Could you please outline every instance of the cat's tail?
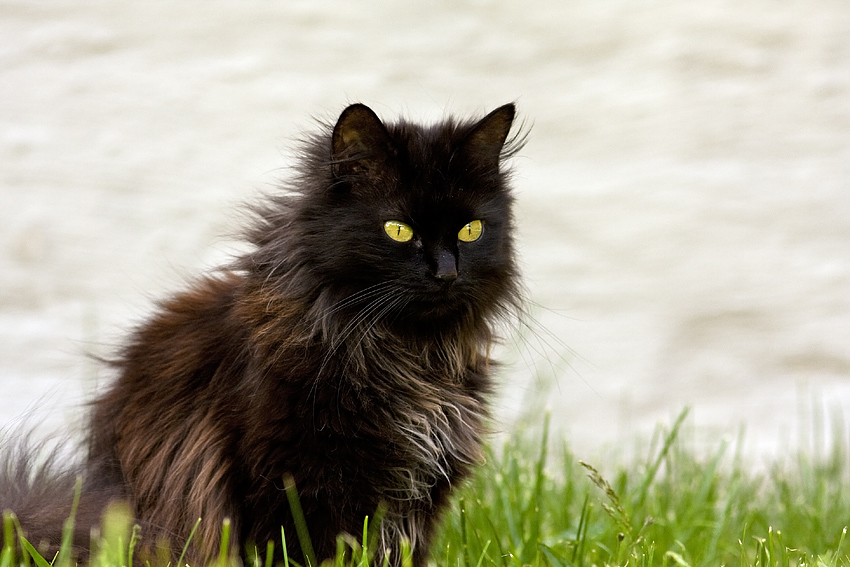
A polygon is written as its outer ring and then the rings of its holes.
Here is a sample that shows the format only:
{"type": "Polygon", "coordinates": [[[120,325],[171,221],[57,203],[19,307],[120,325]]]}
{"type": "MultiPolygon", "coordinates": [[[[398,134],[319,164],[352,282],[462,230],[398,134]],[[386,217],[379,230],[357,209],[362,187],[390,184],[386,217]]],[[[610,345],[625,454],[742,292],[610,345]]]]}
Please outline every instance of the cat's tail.
{"type": "Polygon", "coordinates": [[[29,434],[16,433],[4,435],[0,441],[0,513],[14,513],[26,539],[47,558],[52,557],[59,550],[65,525],[72,513],[72,506],[80,482],[78,506],[75,512],[72,551],[78,559],[87,559],[91,538],[91,530],[100,526],[103,513],[109,503],[122,498],[121,491],[116,487],[92,486],[86,483],[85,465],[72,455],[72,444],[67,442],[44,441],[34,442],[29,434]]]}

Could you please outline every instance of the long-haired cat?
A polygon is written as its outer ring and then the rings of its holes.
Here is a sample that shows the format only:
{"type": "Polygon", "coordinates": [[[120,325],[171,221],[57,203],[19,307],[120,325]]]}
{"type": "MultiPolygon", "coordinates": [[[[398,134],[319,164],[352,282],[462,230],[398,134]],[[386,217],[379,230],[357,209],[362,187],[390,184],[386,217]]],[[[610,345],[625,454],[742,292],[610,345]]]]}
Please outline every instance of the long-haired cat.
{"type": "MultiPolygon", "coordinates": [[[[229,517],[238,545],[259,544],[296,532],[283,480],[293,478],[318,560],[333,557],[340,532],[359,533],[365,516],[385,507],[380,533],[381,552],[398,566],[402,537],[410,542],[415,566],[424,566],[436,523],[451,491],[479,460],[492,386],[490,352],[498,320],[519,308],[518,279],[514,256],[512,202],[504,160],[519,148],[516,136],[508,140],[516,109],[508,103],[479,120],[447,120],[429,127],[404,121],[384,124],[369,107],[357,103],[345,109],[335,124],[306,141],[297,174],[280,193],[265,201],[247,235],[253,250],[161,304],[152,317],[136,329],[115,362],[118,378],[93,402],[81,510],[92,518],[108,498],[127,499],[149,545],[162,538],[181,548],[198,518],[203,518],[189,551],[188,562],[208,563],[218,554],[221,523],[229,517]]],[[[0,494],[17,506],[23,528],[38,531],[50,523],[18,480],[13,499],[8,478],[0,494]]]]}

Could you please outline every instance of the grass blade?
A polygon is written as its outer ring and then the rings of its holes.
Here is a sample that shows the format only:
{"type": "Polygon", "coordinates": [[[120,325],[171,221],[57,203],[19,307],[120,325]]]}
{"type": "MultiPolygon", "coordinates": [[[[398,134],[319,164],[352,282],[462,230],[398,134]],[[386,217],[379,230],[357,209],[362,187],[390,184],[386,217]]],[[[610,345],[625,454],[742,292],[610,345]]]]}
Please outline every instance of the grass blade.
{"type": "Polygon", "coordinates": [[[51,564],[34,548],[30,542],[23,537],[20,537],[21,545],[25,548],[27,552],[33,560],[37,567],[51,567],[51,564]]]}
{"type": "Polygon", "coordinates": [[[198,518],[195,523],[183,547],[177,563],[177,567],[181,567],[185,564],[183,562],[189,547],[201,522],[201,518],[198,518]]]}
{"type": "Polygon", "coordinates": [[[284,486],[289,503],[301,549],[308,567],[318,567],[317,561],[303,512],[292,475],[287,474],[284,478],[284,486]]]}

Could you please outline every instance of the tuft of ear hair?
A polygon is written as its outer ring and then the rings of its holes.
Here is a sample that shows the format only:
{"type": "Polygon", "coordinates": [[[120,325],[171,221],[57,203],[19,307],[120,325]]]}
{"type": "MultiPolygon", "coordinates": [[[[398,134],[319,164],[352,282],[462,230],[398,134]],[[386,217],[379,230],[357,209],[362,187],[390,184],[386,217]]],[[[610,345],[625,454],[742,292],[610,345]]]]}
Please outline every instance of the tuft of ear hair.
{"type": "Polygon", "coordinates": [[[333,130],[332,137],[332,153],[331,158],[335,175],[339,177],[355,175],[375,175],[390,161],[395,152],[394,146],[384,125],[375,113],[367,106],[359,103],[348,106],[341,114],[333,130]]]}
{"type": "Polygon", "coordinates": [[[462,147],[465,153],[479,163],[483,163],[497,172],[503,149],[515,117],[516,112],[514,103],[509,103],[496,109],[480,120],[473,128],[464,141],[462,147]]]}

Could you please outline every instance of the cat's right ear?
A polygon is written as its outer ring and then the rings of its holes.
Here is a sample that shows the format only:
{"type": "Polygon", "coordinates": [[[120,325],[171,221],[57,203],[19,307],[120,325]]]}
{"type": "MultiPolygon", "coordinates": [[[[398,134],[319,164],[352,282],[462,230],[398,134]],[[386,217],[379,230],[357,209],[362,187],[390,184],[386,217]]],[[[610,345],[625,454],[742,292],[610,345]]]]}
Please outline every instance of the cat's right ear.
{"type": "Polygon", "coordinates": [[[516,114],[515,106],[511,103],[502,106],[493,111],[478,122],[463,143],[463,151],[475,162],[488,169],[498,171],[505,144],[516,114]]]}
{"type": "Polygon", "coordinates": [[[358,103],[347,107],[341,114],[333,130],[331,163],[336,177],[357,176],[377,177],[382,174],[394,154],[394,147],[385,126],[374,112],[369,107],[358,103]]]}

